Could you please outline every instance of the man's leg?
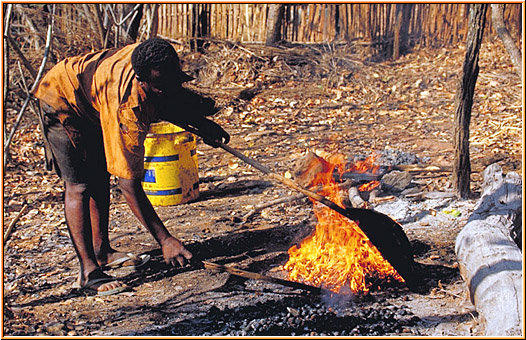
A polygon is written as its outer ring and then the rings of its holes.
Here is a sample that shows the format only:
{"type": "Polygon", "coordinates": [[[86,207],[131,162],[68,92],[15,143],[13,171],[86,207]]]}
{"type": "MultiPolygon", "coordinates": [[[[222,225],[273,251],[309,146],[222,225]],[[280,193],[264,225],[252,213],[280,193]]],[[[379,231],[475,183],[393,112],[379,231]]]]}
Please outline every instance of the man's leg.
{"type": "MultiPolygon", "coordinates": [[[[82,288],[88,281],[90,274],[100,268],[96,259],[92,239],[92,230],[90,218],[90,193],[88,192],[87,185],[69,182],[66,181],[65,200],[65,211],[66,221],[72,242],[78,257],[80,265],[79,284],[82,288]]],[[[97,290],[102,292],[122,286],[118,281],[112,281],[98,285],[97,290]]]]}
{"type": "Polygon", "coordinates": [[[99,135],[99,138],[92,138],[88,152],[88,157],[92,170],[90,172],[88,189],[90,194],[89,203],[89,209],[91,224],[93,249],[98,263],[101,267],[120,259],[125,260],[120,264],[124,266],[137,264],[125,253],[119,252],[110,246],[109,235],[108,231],[109,221],[110,193],[110,175],[106,170],[106,160],[104,154],[104,148],[102,142],[102,134],[94,130],[93,135],[99,135]]]}
{"type": "Polygon", "coordinates": [[[79,259],[81,273],[80,276],[82,282],[87,275],[98,267],[94,253],[92,242],[92,238],[89,203],[90,199],[86,184],[73,183],[65,181],[65,215],[66,221],[72,242],[79,259]]]}
{"type": "Polygon", "coordinates": [[[92,285],[92,289],[96,289],[100,292],[106,291],[125,285],[113,280],[103,272],[97,262],[93,246],[90,212],[90,193],[86,178],[89,178],[89,165],[84,157],[85,153],[85,143],[80,139],[73,138],[74,143],[56,117],[57,113],[53,112],[52,108],[42,106],[45,112],[44,121],[44,136],[48,140],[53,156],[53,163],[57,165],[57,173],[65,182],[65,215],[71,239],[80,264],[79,283],[82,288],[89,280],[100,279],[97,284],[92,285]]]}
{"type": "Polygon", "coordinates": [[[109,218],[110,194],[109,175],[102,175],[96,183],[90,183],[89,211],[90,215],[92,236],[92,242],[95,255],[99,264],[104,265],[109,261],[108,256],[109,254],[114,252],[110,247],[108,230],[109,218]]]}

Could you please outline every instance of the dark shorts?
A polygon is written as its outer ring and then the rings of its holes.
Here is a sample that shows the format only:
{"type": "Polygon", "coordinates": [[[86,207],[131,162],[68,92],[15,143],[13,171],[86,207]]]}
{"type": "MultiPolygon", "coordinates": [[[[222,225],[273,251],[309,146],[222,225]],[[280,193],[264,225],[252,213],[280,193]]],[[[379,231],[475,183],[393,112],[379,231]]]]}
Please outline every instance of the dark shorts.
{"type": "MultiPolygon", "coordinates": [[[[54,169],[58,176],[68,182],[75,183],[87,183],[109,177],[107,170],[101,126],[86,119],[76,118],[69,118],[62,124],[58,118],[60,112],[56,112],[53,108],[40,101],[43,116],[44,136],[51,150],[52,158],[51,162],[54,169]],[[67,124],[67,128],[63,126],[67,124]]],[[[74,115],[68,115],[72,117],[77,117],[74,115]]]]}

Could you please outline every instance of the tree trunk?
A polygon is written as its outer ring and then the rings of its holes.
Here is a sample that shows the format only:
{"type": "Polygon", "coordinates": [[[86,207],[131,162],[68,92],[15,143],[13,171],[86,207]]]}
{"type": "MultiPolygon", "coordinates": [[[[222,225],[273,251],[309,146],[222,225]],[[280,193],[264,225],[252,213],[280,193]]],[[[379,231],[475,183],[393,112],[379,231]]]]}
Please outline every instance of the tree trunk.
{"type": "Polygon", "coordinates": [[[492,23],[498,35],[502,41],[520,78],[522,75],[522,58],[520,50],[516,46],[508,30],[505,25],[503,17],[504,17],[504,4],[491,4],[492,17],[492,23]]]}
{"type": "Polygon", "coordinates": [[[503,176],[501,167],[494,163],[484,170],[483,193],[467,223],[457,236],[455,246],[460,272],[467,285],[471,301],[475,306],[477,311],[484,321],[486,336],[520,336],[523,314],[522,288],[523,284],[522,269],[522,252],[512,238],[514,232],[521,227],[521,223],[516,223],[520,218],[522,210],[522,183],[521,178],[517,173],[511,172],[503,176]]]}
{"type": "Polygon", "coordinates": [[[478,62],[479,56],[479,52],[485,25],[488,4],[470,4],[469,30],[467,37],[465,58],[463,66],[463,74],[456,95],[455,102],[456,108],[454,122],[454,143],[455,155],[452,174],[452,182],[454,189],[459,197],[465,199],[469,197],[470,191],[470,175],[471,169],[470,164],[469,141],[469,129],[474,92],[479,70],[478,62]]]}
{"type": "Polygon", "coordinates": [[[396,60],[397,59],[399,58],[400,54],[400,34],[402,23],[402,4],[396,4],[395,13],[394,35],[393,45],[392,58],[396,60]]]}
{"type": "Polygon", "coordinates": [[[110,31],[110,27],[105,28],[104,25],[102,14],[101,10],[100,12],[99,4],[89,4],[91,5],[87,5],[91,8],[92,13],[95,13],[95,19],[94,19],[97,29],[99,33],[99,37],[101,42],[102,48],[107,48],[108,42],[108,35],[110,31]]]}
{"type": "Polygon", "coordinates": [[[393,47],[392,58],[395,60],[399,58],[407,49],[408,45],[408,33],[410,21],[410,16],[412,4],[396,4],[395,16],[394,35],[393,47]]]}
{"type": "Polygon", "coordinates": [[[278,42],[281,38],[281,28],[284,11],[284,4],[269,4],[269,10],[267,20],[266,45],[269,46],[273,45],[278,42]]]}

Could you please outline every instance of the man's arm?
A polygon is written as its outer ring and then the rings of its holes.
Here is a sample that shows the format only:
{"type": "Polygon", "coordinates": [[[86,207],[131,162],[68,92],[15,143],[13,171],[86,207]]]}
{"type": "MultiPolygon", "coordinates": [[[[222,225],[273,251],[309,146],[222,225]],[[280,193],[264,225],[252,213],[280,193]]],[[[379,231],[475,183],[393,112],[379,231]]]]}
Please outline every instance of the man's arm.
{"type": "Polygon", "coordinates": [[[119,185],[129,206],[134,214],[139,220],[149,231],[162,248],[163,255],[166,263],[174,265],[176,260],[182,267],[184,264],[184,259],[189,260],[193,255],[187,250],[186,250],[180,241],[172,236],[161,221],[147,197],[142,187],[140,179],[127,179],[119,178],[119,185]]]}
{"type": "Polygon", "coordinates": [[[216,108],[215,101],[210,98],[202,96],[186,88],[182,87],[174,93],[174,95],[166,100],[159,108],[158,114],[160,119],[170,122],[178,126],[203,138],[204,142],[214,147],[218,146],[216,142],[221,142],[225,144],[229,142],[230,138],[229,134],[218,124],[211,120],[205,117],[211,116],[217,113],[218,109],[216,108]]]}
{"type": "Polygon", "coordinates": [[[180,122],[174,121],[173,123],[190,132],[202,137],[205,143],[214,147],[218,147],[217,142],[221,142],[227,144],[230,140],[230,135],[218,124],[211,120],[204,117],[198,117],[184,122],[180,122]]]}

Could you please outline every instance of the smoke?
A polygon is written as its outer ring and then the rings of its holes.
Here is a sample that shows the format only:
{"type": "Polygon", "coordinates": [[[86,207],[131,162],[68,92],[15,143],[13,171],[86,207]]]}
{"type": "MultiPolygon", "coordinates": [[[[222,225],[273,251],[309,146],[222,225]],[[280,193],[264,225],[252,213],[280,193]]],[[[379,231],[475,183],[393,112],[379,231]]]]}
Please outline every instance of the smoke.
{"type": "Polygon", "coordinates": [[[351,290],[349,286],[345,285],[340,289],[338,293],[328,290],[324,290],[321,296],[321,301],[327,308],[331,309],[338,315],[340,310],[346,309],[354,304],[355,296],[351,290]]]}

